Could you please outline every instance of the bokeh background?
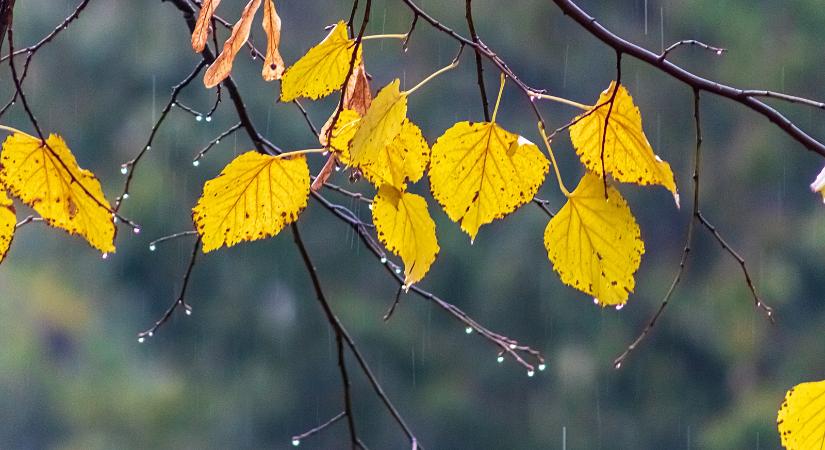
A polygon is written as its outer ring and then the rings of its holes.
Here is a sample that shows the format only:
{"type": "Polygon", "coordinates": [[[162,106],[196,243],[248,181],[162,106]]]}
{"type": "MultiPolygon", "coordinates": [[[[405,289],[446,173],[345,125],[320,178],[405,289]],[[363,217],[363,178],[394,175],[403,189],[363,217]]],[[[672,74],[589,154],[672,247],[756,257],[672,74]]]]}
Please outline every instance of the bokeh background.
{"type": "MultiPolygon", "coordinates": [[[[425,300],[407,295],[388,324],[380,320],[395,293],[395,284],[347,228],[312,201],[299,221],[334,307],[359,343],[390,396],[428,449],[777,448],[775,413],[787,389],[796,383],[823,378],[825,215],[821,200],[807,189],[823,163],[762,118],[728,101],[705,95],[702,103],[705,140],[702,180],[702,211],[746,258],[762,296],[778,310],[775,327],[756,311],[739,267],[703,229],[698,229],[683,282],[650,339],[616,372],[611,363],[653,314],[677,269],[690,209],[690,176],[694,146],[691,90],[627,57],[622,77],[642,111],[645,130],[658,154],[672,164],[684,203],[679,212],[664,188],[621,187],[640,223],[647,249],[630,302],[621,312],[596,308],[588,297],[561,284],[548,262],[541,238],[548,219],[534,204],[482,229],[474,245],[430,199],[442,251],[422,286],[457,304],[486,326],[539,348],[548,358],[547,370],[530,379],[512,360],[498,365],[494,348],[425,300]]],[[[231,104],[224,102],[210,123],[174,109],[141,166],[123,212],[144,225],[138,236],[121,229],[117,254],[105,260],[78,239],[36,223],[20,229],[0,273],[0,447],[72,449],[153,448],[290,448],[290,437],[320,424],[343,409],[333,340],[288,232],[267,241],[241,245],[199,258],[188,298],[195,310],[191,318],[180,314],[144,345],[137,342],[137,333],[150,325],[176,296],[191,248],[191,238],[167,243],[150,253],[149,240],[191,228],[190,213],[204,182],[251,144],[241,132],[225,140],[196,168],[190,163],[196,151],[236,121],[231,104]]],[[[93,0],[81,17],[35,57],[25,88],[44,129],[64,135],[83,166],[97,173],[111,199],[122,187],[120,165],[140,150],[171,89],[197,63],[182,16],[172,5],[156,1],[93,0]]],[[[656,51],[676,40],[694,38],[729,49],[723,57],[691,47],[678,50],[671,58],[697,73],[742,87],[773,89],[823,100],[825,8],[816,0],[642,0],[612,1],[581,0],[580,4],[617,33],[656,51]]],[[[478,33],[530,84],[590,104],[614,77],[615,55],[545,1],[474,1],[478,33]]],[[[409,116],[421,126],[430,143],[455,121],[482,119],[471,54],[467,52],[460,68],[439,78],[411,98],[409,116]]],[[[367,42],[365,56],[375,89],[399,76],[407,88],[452,59],[457,46],[420,21],[406,54],[397,41],[367,42]]],[[[233,70],[256,124],[275,144],[293,150],[317,145],[296,107],[277,103],[278,85],[260,80],[260,62],[242,50],[233,70]]],[[[325,35],[325,26],[349,15],[350,1],[281,1],[278,6],[283,23],[282,53],[289,65],[325,35]]],[[[353,368],[356,422],[365,443],[373,449],[411,447],[353,368]]],[[[19,46],[36,42],[74,9],[75,0],[18,0],[14,32],[19,46]]],[[[523,97],[509,85],[499,115],[502,126],[538,141],[534,120],[523,97]]],[[[368,33],[405,33],[412,16],[400,1],[375,0],[368,33]]],[[[419,1],[429,12],[466,35],[463,1],[419,1]]],[[[779,103],[778,108],[815,136],[825,137],[822,111],[779,103]]],[[[554,143],[568,186],[582,173],[566,135],[554,143]]],[[[345,448],[344,422],[302,443],[301,448],[345,448]]],[[[215,95],[197,82],[181,96],[193,108],[208,110],[215,95]]],[[[560,104],[540,105],[551,124],[561,125],[578,112],[560,104]]],[[[324,123],[336,97],[308,106],[314,122],[324,123]]],[[[550,176],[539,194],[557,210],[563,202],[550,176]]],[[[221,3],[219,14],[234,22],[243,3],[236,0],[221,3]]],[[[29,130],[18,104],[2,123],[29,130]]],[[[328,196],[369,219],[368,209],[330,192],[328,196]]],[[[7,67],[0,72],[2,99],[12,92],[7,67]]],[[[364,183],[351,186],[342,171],[334,181],[370,193],[364,183]]],[[[497,74],[486,71],[490,96],[496,94],[497,74]]],[[[256,23],[253,41],[265,42],[256,23]]],[[[427,192],[425,180],[412,189],[427,192]]]]}

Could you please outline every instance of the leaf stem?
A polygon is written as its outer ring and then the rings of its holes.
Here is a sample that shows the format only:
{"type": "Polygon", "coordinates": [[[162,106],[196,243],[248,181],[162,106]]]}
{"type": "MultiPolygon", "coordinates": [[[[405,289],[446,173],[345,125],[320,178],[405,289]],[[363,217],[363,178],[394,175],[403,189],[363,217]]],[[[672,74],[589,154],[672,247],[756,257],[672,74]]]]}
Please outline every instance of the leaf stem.
{"type": "Polygon", "coordinates": [[[463,50],[464,46],[462,45],[457,55],[450,64],[438,70],[427,77],[412,88],[401,93],[401,95],[407,96],[411,94],[420,88],[433,79],[442,74],[457,67],[459,63],[461,54],[463,50]]]}
{"type": "Polygon", "coordinates": [[[368,35],[362,37],[362,41],[368,40],[379,39],[398,39],[402,40],[407,38],[409,34],[403,33],[405,34],[388,34],[368,35]]]}
{"type": "Polygon", "coordinates": [[[558,165],[553,152],[550,146],[549,140],[548,138],[542,122],[539,122],[538,125],[539,132],[541,136],[550,157],[552,165],[554,169],[559,186],[560,190],[566,197],[570,197],[571,195],[570,191],[566,187],[563,182],[558,165]]]}
{"type": "Polygon", "coordinates": [[[531,90],[529,94],[532,97],[555,102],[563,104],[577,108],[586,111],[590,110],[592,106],[573,101],[565,98],[537,92],[531,90]]]}
{"type": "Polygon", "coordinates": [[[491,118],[491,123],[495,123],[496,121],[497,114],[500,104],[506,79],[506,76],[502,73],[500,76],[500,86],[497,98],[491,118]]]}
{"type": "Polygon", "coordinates": [[[299,150],[288,152],[283,153],[273,156],[277,159],[287,158],[299,155],[309,154],[320,153],[328,152],[328,149],[320,148],[316,148],[310,149],[299,150]]]}
{"type": "Polygon", "coordinates": [[[26,133],[14,128],[3,125],[0,125],[0,130],[4,130],[13,133],[17,133],[28,136],[33,138],[35,138],[27,133],[26,133]]]}

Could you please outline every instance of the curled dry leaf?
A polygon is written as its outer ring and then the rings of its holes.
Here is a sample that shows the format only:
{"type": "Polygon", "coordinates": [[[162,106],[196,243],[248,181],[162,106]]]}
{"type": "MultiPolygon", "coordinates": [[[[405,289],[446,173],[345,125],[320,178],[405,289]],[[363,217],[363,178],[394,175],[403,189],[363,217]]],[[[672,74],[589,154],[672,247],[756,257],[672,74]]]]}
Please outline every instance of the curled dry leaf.
{"type": "Polygon", "coordinates": [[[280,79],[285,69],[285,64],[279,52],[281,29],[281,21],[276,11],[273,0],[267,0],[264,4],[264,10],[263,27],[267,37],[267,49],[262,72],[262,76],[265,81],[271,81],[280,79]]]}
{"type": "Polygon", "coordinates": [[[215,11],[221,0],[203,0],[198,18],[191,39],[192,47],[194,51],[199,53],[203,51],[207,43],[210,24],[215,11]]]}
{"type": "Polygon", "coordinates": [[[235,57],[246,42],[249,36],[253,19],[256,12],[260,8],[261,0],[251,0],[244,9],[240,18],[233,27],[231,35],[225,42],[221,53],[207,70],[204,77],[204,85],[208,88],[212,88],[221,82],[230,75],[235,57]]]}
{"type": "MultiPolygon", "coordinates": [[[[359,117],[365,115],[371,104],[372,98],[368,77],[365,69],[363,61],[355,68],[347,84],[347,87],[344,93],[343,106],[343,110],[352,110],[358,113],[359,117]]],[[[340,115],[335,110],[332,114],[322,128],[319,137],[319,142],[324,146],[328,146],[328,140],[329,130],[336,115],[340,115]]]]}

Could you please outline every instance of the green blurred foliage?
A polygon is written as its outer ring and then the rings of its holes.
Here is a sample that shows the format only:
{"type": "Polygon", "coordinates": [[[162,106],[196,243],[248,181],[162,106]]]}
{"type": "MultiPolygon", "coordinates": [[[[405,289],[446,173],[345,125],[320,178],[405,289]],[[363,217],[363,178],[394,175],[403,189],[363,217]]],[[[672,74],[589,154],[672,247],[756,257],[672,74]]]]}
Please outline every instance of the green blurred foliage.
{"type": "MultiPolygon", "coordinates": [[[[620,312],[595,308],[589,298],[559,283],[541,244],[547,217],[532,205],[482,229],[474,246],[432,201],[442,252],[423,286],[461,307],[483,324],[544,351],[548,370],[531,379],[512,361],[496,364],[496,350],[433,305],[409,294],[388,324],[381,319],[397,288],[349,229],[312,201],[299,222],[334,307],[357,339],[387,391],[427,448],[539,449],[574,448],[776,448],[775,414],[786,389],[798,382],[821,378],[825,365],[821,345],[825,222],[821,202],[807,187],[822,163],[762,118],[728,101],[703,95],[705,146],[702,174],[702,210],[747,259],[763,297],[779,311],[773,327],[755,310],[738,265],[700,228],[682,285],[654,333],[618,372],[611,365],[656,309],[677,268],[689,212],[693,140],[691,90],[627,57],[622,77],[642,111],[646,131],[656,151],[672,164],[685,206],[676,211],[665,189],[621,188],[638,218],[648,247],[629,305],[620,312]]],[[[200,258],[189,294],[194,316],[179,315],[144,345],[135,336],[153,322],[177,294],[192,242],[174,241],[148,251],[149,240],[191,228],[189,212],[204,181],[251,144],[241,132],[225,140],[195,169],[190,162],[196,151],[237,120],[226,101],[209,124],[175,108],[140,167],[123,212],[144,225],[138,236],[121,229],[117,254],[105,261],[77,239],[35,223],[20,230],[0,274],[0,447],[74,449],[145,448],[289,448],[289,437],[319,424],[343,409],[334,344],[288,232],[269,241],[242,245],[200,258]]],[[[181,14],[170,4],[155,1],[93,0],[80,19],[36,56],[25,88],[45,130],[63,133],[82,165],[97,173],[111,199],[123,186],[119,166],[140,150],[172,87],[197,64],[181,14]]],[[[825,11],[817,1],[678,0],[584,1],[580,3],[614,31],[655,51],[679,39],[694,38],[729,49],[722,58],[695,48],[680,48],[671,59],[700,74],[742,87],[774,89],[822,99],[825,69],[821,48],[825,11]]],[[[614,76],[614,54],[544,1],[474,1],[477,32],[530,84],[579,101],[591,103],[614,76]]],[[[482,118],[472,60],[466,53],[462,65],[410,98],[410,114],[431,142],[455,121],[482,118]]],[[[420,21],[406,54],[395,41],[368,43],[364,54],[376,88],[398,76],[407,88],[452,58],[458,46],[420,21]]],[[[260,80],[260,62],[241,52],[234,73],[257,125],[272,141],[287,149],[312,147],[316,142],[295,107],[277,103],[278,86],[260,80]]],[[[281,3],[283,57],[291,63],[324,35],[323,27],[348,15],[350,1],[281,3]]],[[[409,448],[358,372],[353,370],[357,425],[370,448],[409,448]]],[[[35,42],[75,8],[71,0],[18,1],[14,27],[18,46],[35,42]]],[[[534,120],[524,98],[508,84],[499,116],[503,126],[538,141],[534,120]]],[[[412,14],[399,2],[375,1],[368,33],[406,32],[412,14]]],[[[825,135],[819,111],[778,103],[779,108],[816,137],[825,135]]],[[[464,34],[462,1],[418,3],[464,34]]],[[[346,430],[343,423],[301,444],[304,448],[343,448],[346,430]]],[[[568,185],[582,172],[566,138],[554,143],[568,185]]],[[[181,99],[196,109],[208,110],[215,95],[194,82],[181,99]]],[[[563,105],[541,104],[551,124],[560,125],[576,113],[563,105]]],[[[314,122],[324,123],[336,98],[308,105],[314,122]]],[[[539,193],[560,208],[562,199],[551,181],[539,193]]],[[[5,124],[28,129],[19,107],[3,119],[5,124]]],[[[228,19],[236,18],[242,2],[224,2],[219,12],[228,19]]],[[[368,209],[329,193],[368,220],[368,209]]],[[[488,88],[497,86],[497,74],[487,67],[488,88]]],[[[8,75],[3,75],[2,99],[11,93],[8,75]]],[[[261,30],[254,31],[254,42],[264,42],[261,30]]]]}

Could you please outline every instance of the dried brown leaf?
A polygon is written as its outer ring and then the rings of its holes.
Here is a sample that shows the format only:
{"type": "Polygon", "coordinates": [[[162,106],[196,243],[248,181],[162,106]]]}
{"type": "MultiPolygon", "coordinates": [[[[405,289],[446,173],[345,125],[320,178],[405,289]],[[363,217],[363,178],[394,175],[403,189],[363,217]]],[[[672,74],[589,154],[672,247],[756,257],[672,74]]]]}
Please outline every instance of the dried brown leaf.
{"type": "Polygon", "coordinates": [[[203,51],[207,43],[210,24],[215,11],[221,0],[203,0],[201,8],[191,40],[193,50],[199,53],[203,51]]]}
{"type": "Polygon", "coordinates": [[[204,83],[207,88],[212,88],[221,82],[230,75],[235,56],[245,44],[249,36],[254,15],[261,5],[261,0],[251,0],[244,9],[240,18],[233,27],[231,35],[225,42],[221,53],[207,70],[204,77],[204,83]]]}
{"type": "Polygon", "coordinates": [[[280,79],[285,69],[285,64],[279,52],[281,29],[281,21],[276,11],[273,0],[266,0],[264,7],[264,12],[263,27],[267,37],[267,49],[262,72],[262,76],[265,81],[271,81],[280,79]]]}

